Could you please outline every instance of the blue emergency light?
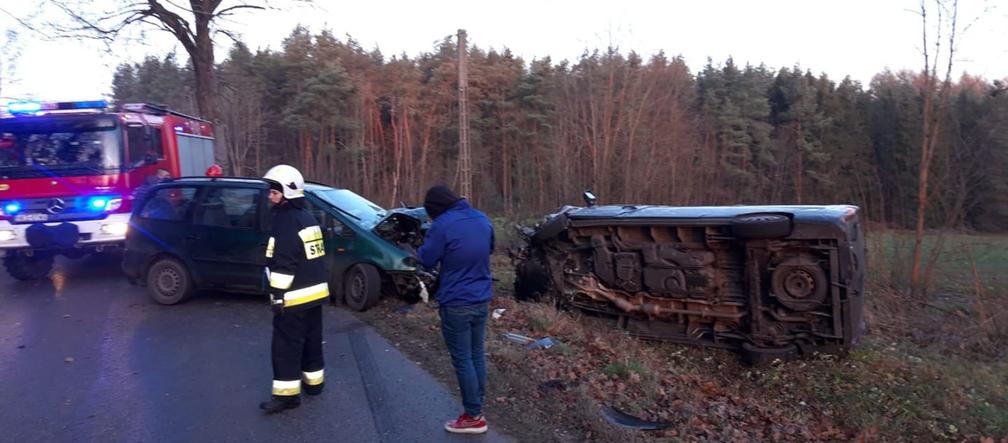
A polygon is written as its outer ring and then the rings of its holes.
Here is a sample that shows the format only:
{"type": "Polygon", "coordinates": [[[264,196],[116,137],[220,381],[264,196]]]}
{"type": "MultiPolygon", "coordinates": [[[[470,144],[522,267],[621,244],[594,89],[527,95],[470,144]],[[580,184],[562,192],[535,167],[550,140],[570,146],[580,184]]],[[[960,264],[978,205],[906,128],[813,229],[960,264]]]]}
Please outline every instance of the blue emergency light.
{"type": "Polygon", "coordinates": [[[117,195],[104,195],[102,196],[95,196],[88,198],[86,204],[88,209],[95,211],[114,211],[120,208],[122,203],[121,197],[117,195]]]}
{"type": "Polygon", "coordinates": [[[4,205],[4,212],[9,215],[13,215],[21,211],[22,207],[19,202],[13,201],[14,202],[9,202],[4,205]]]}
{"type": "Polygon", "coordinates": [[[8,103],[7,108],[8,112],[15,115],[34,114],[39,112],[48,111],[87,110],[88,109],[104,109],[109,105],[103,100],[91,100],[89,101],[55,102],[21,101],[8,103]]]}
{"type": "Polygon", "coordinates": [[[8,111],[12,114],[25,114],[39,112],[42,108],[40,103],[34,102],[12,102],[7,105],[8,111]]]}
{"type": "Polygon", "coordinates": [[[104,197],[95,197],[91,199],[90,198],[90,202],[89,206],[93,209],[100,210],[105,208],[108,202],[108,199],[104,197]]]}

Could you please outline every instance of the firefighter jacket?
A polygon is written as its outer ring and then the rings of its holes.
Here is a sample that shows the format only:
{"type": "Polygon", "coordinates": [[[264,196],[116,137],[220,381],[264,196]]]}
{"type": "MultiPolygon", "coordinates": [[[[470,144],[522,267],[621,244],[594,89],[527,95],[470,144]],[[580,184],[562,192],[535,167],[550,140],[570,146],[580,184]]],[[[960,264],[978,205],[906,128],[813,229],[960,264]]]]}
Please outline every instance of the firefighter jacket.
{"type": "Polygon", "coordinates": [[[273,234],[268,240],[266,253],[267,263],[266,272],[270,287],[269,291],[274,303],[280,304],[281,300],[284,310],[300,310],[319,305],[328,297],[329,293],[324,262],[325,251],[322,231],[317,222],[308,210],[288,201],[276,207],[272,227],[273,234]]]}

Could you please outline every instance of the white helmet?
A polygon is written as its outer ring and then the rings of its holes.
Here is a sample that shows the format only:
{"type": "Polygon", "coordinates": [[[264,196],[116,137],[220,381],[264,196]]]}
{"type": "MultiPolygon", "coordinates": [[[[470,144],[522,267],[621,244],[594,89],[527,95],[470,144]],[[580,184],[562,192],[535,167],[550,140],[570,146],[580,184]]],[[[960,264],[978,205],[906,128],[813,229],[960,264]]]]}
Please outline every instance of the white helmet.
{"type": "Polygon", "coordinates": [[[286,199],[304,198],[304,180],[302,174],[295,168],[291,166],[282,164],[273,167],[264,175],[263,179],[267,181],[273,182],[281,187],[283,195],[286,199]]]}

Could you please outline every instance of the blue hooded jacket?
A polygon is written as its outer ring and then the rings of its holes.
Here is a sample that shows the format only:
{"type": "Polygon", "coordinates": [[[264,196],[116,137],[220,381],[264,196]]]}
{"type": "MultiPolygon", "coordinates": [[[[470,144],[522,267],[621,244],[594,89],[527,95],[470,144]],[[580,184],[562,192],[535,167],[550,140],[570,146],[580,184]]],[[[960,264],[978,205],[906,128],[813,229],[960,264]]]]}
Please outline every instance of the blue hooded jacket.
{"type": "Polygon", "coordinates": [[[434,268],[440,263],[439,286],[435,297],[441,306],[455,307],[478,304],[488,302],[492,296],[492,278],[489,265],[489,259],[494,247],[494,236],[492,224],[483,213],[471,207],[466,200],[460,199],[443,213],[434,219],[418,252],[419,259],[425,268],[434,268]]]}

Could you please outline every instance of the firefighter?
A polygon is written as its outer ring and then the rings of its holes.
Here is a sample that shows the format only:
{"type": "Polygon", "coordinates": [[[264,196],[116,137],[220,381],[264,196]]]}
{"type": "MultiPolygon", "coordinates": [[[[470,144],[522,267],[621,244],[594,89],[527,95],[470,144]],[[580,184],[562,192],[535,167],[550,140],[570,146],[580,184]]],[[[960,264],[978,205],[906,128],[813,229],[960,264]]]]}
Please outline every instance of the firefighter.
{"type": "Polygon", "coordinates": [[[263,178],[270,184],[269,198],[274,210],[271,236],[268,240],[266,253],[267,263],[266,274],[273,311],[272,364],[273,368],[272,395],[271,400],[260,404],[260,408],[271,414],[298,407],[302,388],[309,395],[321,394],[324,384],[323,370],[322,329],[323,302],[329,294],[324,265],[325,253],[322,232],[317,222],[304,203],[304,181],[300,171],[288,165],[279,165],[270,169],[263,178]]]}

